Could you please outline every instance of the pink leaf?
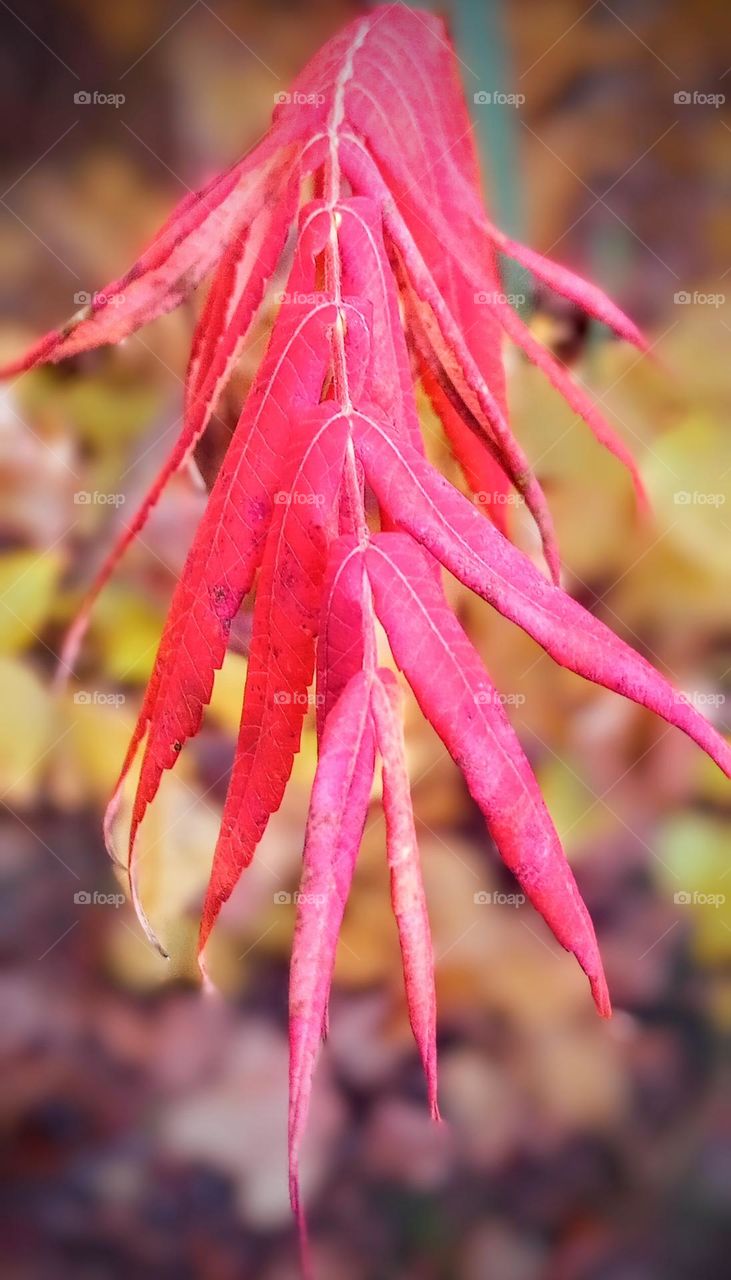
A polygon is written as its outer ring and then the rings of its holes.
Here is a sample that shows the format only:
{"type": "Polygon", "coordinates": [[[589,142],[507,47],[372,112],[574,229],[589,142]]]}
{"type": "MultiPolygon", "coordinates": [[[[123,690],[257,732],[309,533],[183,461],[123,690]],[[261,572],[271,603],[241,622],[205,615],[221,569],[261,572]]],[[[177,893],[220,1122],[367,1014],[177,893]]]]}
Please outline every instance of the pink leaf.
{"type": "Polygon", "coordinates": [[[640,472],[630,451],[590,398],[552,355],[548,349],[536,339],[517,314],[504,304],[498,304],[494,309],[509,336],[526,354],[533,363],[544,372],[555,389],[559,391],[570,407],[586,421],[598,441],[616,457],[629,471],[641,509],[647,511],[649,503],[640,472]]]}
{"type": "Polygon", "coordinates": [[[9,377],[43,363],[55,362],[108,343],[116,343],[156,317],[178,306],[214,265],[233,236],[242,234],[262,201],[281,141],[271,133],[246,157],[199,191],[186,197],[133,267],[95,296],[91,303],[60,329],[50,332],[23,355],[0,370],[0,377],[9,377]]]}
{"type": "Polygon", "coordinates": [[[561,589],[546,581],[529,560],[476,512],[473,506],[427,463],[403,442],[396,443],[382,426],[361,416],[358,421],[360,451],[369,481],[383,506],[454,575],[492,604],[501,613],[522,627],[560,664],[649,708],[693,738],[727,773],[731,772],[731,750],[717,732],[652,666],[561,589]]]}
{"type": "Polygon", "coordinates": [[[437,586],[423,552],[404,534],[378,534],[366,555],[367,571],[373,587],[377,611],[387,633],[394,656],[407,678],[424,713],[463,772],[468,787],[484,815],[500,855],[563,946],[575,955],[588,977],[600,1014],[610,1016],[609,999],[593,927],[525,755],[477,654],[437,586]]]}
{"type": "Polygon", "coordinates": [[[374,738],[370,707],[370,679],[365,673],[358,673],[347,686],[326,723],[310,802],[290,974],[290,1099],[289,1118],[290,1190],[293,1207],[299,1216],[298,1158],[308,1110],[314,1066],[329,995],[338,935],[366,819],[374,766],[374,738]]]}
{"type": "Polygon", "coordinates": [[[271,814],[279,808],[299,745],[314,665],[315,645],[329,537],[333,536],[335,505],[342,473],[349,422],[329,403],[294,423],[289,442],[290,458],[282,488],[275,496],[276,512],[267,540],[257,592],[242,718],[236,753],[201,922],[199,949],[201,953],[222,905],[251,860],[271,814]]]}
{"type": "Polygon", "coordinates": [[[73,668],[95,602],[125,552],[142,530],[171,477],[185,465],[208,426],[222,391],[230,377],[270,279],[277,267],[296,208],[300,175],[295,171],[288,183],[275,193],[282,198],[273,208],[266,206],[255,215],[248,235],[243,239],[236,239],[227,250],[212,287],[196,333],[187,375],[184,425],[177,442],[131,520],[123,529],[112,549],[105,558],[82,602],[79,612],[65,640],[59,661],[61,671],[66,672],[73,668]]]}
{"type": "Polygon", "coordinates": [[[455,384],[464,382],[468,388],[467,399],[474,397],[476,413],[485,419],[502,467],[524,497],[541,533],[547,562],[553,577],[558,580],[560,568],[552,521],[539,485],[532,472],[528,459],[510,431],[498,403],[480,371],[430,273],[373,164],[365,153],[349,140],[343,147],[343,162],[350,179],[358,189],[376,187],[382,194],[385,225],[401,255],[413,291],[414,305],[420,305],[420,318],[426,329],[435,355],[455,384]]]}
{"type": "Polygon", "coordinates": [[[362,604],[363,582],[363,553],[357,538],[352,534],[344,534],[331,544],[326,578],[322,595],[322,607],[317,646],[317,715],[318,737],[322,736],[327,717],[351,678],[363,667],[364,651],[362,604]]]}
{"type": "Polygon", "coordinates": [[[511,239],[483,217],[479,220],[486,227],[491,238],[501,251],[518,262],[551,287],[554,291],[567,298],[589,314],[612,329],[622,338],[643,350],[648,350],[647,341],[637,327],[600,289],[563,266],[524,246],[511,239]]]}
{"type": "Polygon", "coordinates": [[[381,668],[372,686],[372,707],[378,748],[383,760],[383,797],[387,834],[387,851],[391,882],[391,901],[399,933],[406,994],[412,1030],[423,1062],[432,1117],[438,1120],[436,1050],[436,999],[434,985],[434,967],[430,928],[412,809],[403,735],[401,694],[392,672],[381,668]]]}
{"type": "MultiPolygon", "coordinates": [[[[206,429],[294,227],[292,265],[269,345],[228,447],[174,596],[134,735],[104,823],[109,845],[124,778],[145,741],[129,836],[129,877],[140,919],[154,939],[139,902],[134,854],[136,833],[165,773],[201,723],[234,618],[259,573],[239,742],[201,925],[201,946],[283,795],[294,760],[316,663],[319,759],[308,820],[291,977],[290,1187],[300,1222],[298,1161],[342,918],[367,812],[377,739],[383,761],[387,854],[411,1021],[436,1115],[435,997],[429,924],[419,866],[395,679],[377,666],[377,614],[421,707],[460,766],[504,860],[562,944],[578,956],[603,1014],[610,1006],[593,929],[524,753],[476,652],[444,600],[441,565],[519,625],[562,665],[635,700],[689,733],[728,773],[731,749],[660,674],[559,588],[558,552],[545,496],[507,419],[501,328],[534,360],[600,439],[638,475],[626,448],[582,390],[509,308],[499,288],[498,248],[624,337],[641,345],[639,331],[598,289],[501,235],[486,218],[456,60],[443,22],[402,4],[365,11],[319,51],[275,109],[273,127],[255,151],[181,203],[134,267],[65,328],[49,334],[3,372],[17,372],[119,339],[181,302],[219,264],[193,338],[180,439],[97,578],[92,597],[143,523],[171,474],[185,463],[206,429]],[[497,528],[427,463],[412,383],[420,376],[469,483],[490,505],[497,528]],[[552,584],[499,532],[509,484],[522,494],[540,530],[552,584]]],[[[88,615],[90,597],[65,652],[70,657],[88,615]]]]}
{"type": "Polygon", "coordinates": [[[199,729],[203,708],[210,699],[214,673],[223,661],[231,622],[251,584],[262,557],[277,488],[280,484],[292,416],[317,404],[328,356],[326,325],[334,321],[335,309],[325,303],[308,306],[293,304],[282,307],[282,322],[272,340],[260,374],[251,391],[215,485],[174,597],[152,676],[106,824],[108,832],[116,810],[119,789],[144,734],[148,734],[130,831],[130,866],[136,832],[165,769],[172,767],[185,741],[199,729]]]}

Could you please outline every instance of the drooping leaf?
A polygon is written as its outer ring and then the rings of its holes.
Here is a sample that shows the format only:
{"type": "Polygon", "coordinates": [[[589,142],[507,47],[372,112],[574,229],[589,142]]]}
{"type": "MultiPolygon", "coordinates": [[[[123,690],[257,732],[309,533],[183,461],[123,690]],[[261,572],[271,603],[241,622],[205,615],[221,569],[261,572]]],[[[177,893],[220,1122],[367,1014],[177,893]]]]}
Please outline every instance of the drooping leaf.
{"type": "Polygon", "coordinates": [[[202,951],[220,909],[253,856],[271,814],[279,808],[297,751],[315,661],[315,642],[327,556],[328,537],[333,537],[335,505],[341,481],[349,420],[328,403],[291,426],[289,462],[281,490],[275,495],[276,514],[268,535],[257,592],[243,710],[235,760],[202,917],[199,946],[202,951]]]}
{"type": "Polygon", "coordinates": [[[124,275],[94,295],[92,301],[61,328],[50,332],[23,356],[0,369],[0,377],[10,377],[43,363],[56,362],[107,343],[116,343],[156,317],[177,307],[192,291],[214,265],[232,237],[243,235],[261,202],[268,175],[273,168],[281,142],[275,134],[270,134],[245,158],[184,199],[141,257],[124,275]]]}
{"type": "Polygon", "coordinates": [[[727,773],[731,772],[731,749],[709,723],[645,660],[561,589],[546,581],[527,558],[487,522],[481,519],[472,505],[405,443],[394,441],[380,424],[358,417],[359,447],[369,481],[386,509],[395,513],[399,524],[428,549],[452,573],[506,616],[527,631],[558,663],[641,704],[683,730],[698,743],[727,773]]]}
{"type": "Polygon", "coordinates": [[[464,774],[469,789],[483,813],[499,853],[563,946],[576,956],[589,979],[599,1013],[610,1015],[609,998],[593,927],[532,772],[500,700],[474,648],[451,611],[422,550],[404,534],[377,534],[365,556],[378,612],[398,664],[404,672],[426,717],[430,720],[464,774]]]}
{"type": "Polygon", "coordinates": [[[336,946],[364,824],[377,744],[381,754],[392,901],[399,928],[409,1013],[436,1115],[435,1006],[430,942],[394,680],[377,662],[377,615],[420,706],[461,768],[503,858],[558,938],[587,972],[599,1010],[608,1014],[609,999],[593,929],[522,748],[475,650],[446,603],[440,580],[443,566],[534,638],[558,663],[654,711],[693,738],[728,773],[731,767],[729,746],[653,667],[559,588],[559,551],[545,494],[508,420],[502,353],[503,330],[542,368],[554,386],[638,479],[630,454],[583,389],[533,336],[502,295],[496,252],[506,253],[625,340],[645,346],[637,328],[599,289],[503,235],[485,214],[457,65],[443,22],[403,5],[387,5],[362,14],[322,48],[275,109],[272,128],[252,153],[183,201],[133,268],[62,330],[53,331],[2,372],[7,377],[123,337],[179,303],[211,272],[215,276],[195,331],[186,379],[181,437],[102,569],[63,653],[73,659],[93,599],[176,470],[185,464],[208,425],[296,223],[292,264],[269,344],[221,464],[173,600],[133,737],[104,823],[109,845],[124,778],[145,742],[129,837],[129,872],[137,907],[149,934],[135,874],[135,836],[167,770],[199,726],[225,653],[232,622],[260,571],[236,760],[201,924],[201,946],[282,797],[298,745],[315,669],[319,758],[310,805],[291,974],[290,1184],[299,1218],[298,1162],[319,1039],[324,1029],[336,946]],[[493,511],[491,522],[427,462],[412,384],[420,377],[470,486],[493,511]],[[502,510],[512,488],[523,497],[538,526],[552,583],[508,540],[502,510]]]}
{"type": "Polygon", "coordinates": [[[290,1105],[289,1118],[290,1186],[293,1208],[299,1213],[298,1156],[310,1099],[312,1075],[327,1007],[338,935],[365,822],[374,769],[374,738],[370,704],[370,679],[362,672],[353,677],[333,709],[325,727],[308,815],[290,975],[290,1105]]]}
{"type": "Polygon", "coordinates": [[[247,233],[234,239],[224,255],[194,336],[187,374],[183,427],[174,447],[131,520],[125,524],[114,546],[102,563],[67,636],[59,659],[62,672],[73,668],[94,604],[125,552],[142,530],[172,475],[183,468],[208,426],[222,391],[234,368],[269,281],[277,266],[296,210],[299,176],[297,170],[286,184],[280,177],[280,186],[274,193],[281,198],[256,212],[247,233]]]}
{"type": "Polygon", "coordinates": [[[494,308],[500,322],[509,336],[525,353],[533,363],[545,373],[551,383],[564,398],[571,408],[585,420],[599,442],[612,453],[626,468],[632,479],[640,508],[643,512],[647,512],[648,500],[638,468],[628,448],[582,388],[571,375],[534,336],[518,315],[510,307],[498,301],[494,308]]]}
{"type": "Polygon", "coordinates": [[[282,325],[274,335],[260,375],[250,393],[176,590],[154,669],[122,773],[106,819],[108,840],[121,786],[144,735],[148,734],[133,812],[129,844],[131,860],[137,828],[155,794],[163,771],[172,767],[185,741],[198,730],[203,709],[210,697],[214,674],[223,661],[231,622],[249,588],[261,560],[284,462],[291,414],[316,407],[329,354],[325,326],[334,319],[334,310],[325,303],[312,307],[294,303],[283,306],[282,325]]]}
{"type": "Polygon", "coordinates": [[[363,667],[364,653],[362,606],[364,568],[362,549],[355,535],[344,534],[331,544],[327,576],[323,592],[317,644],[317,714],[318,736],[322,736],[323,729],[331,711],[349,681],[363,667]]]}
{"type": "Polygon", "coordinates": [[[540,530],[548,566],[555,580],[560,576],[559,557],[552,523],[545,499],[525,454],[509,428],[499,403],[477,365],[454,319],[375,166],[361,146],[348,139],[343,145],[343,163],[349,178],[358,190],[374,188],[382,197],[385,226],[401,256],[413,293],[413,304],[420,307],[420,318],[426,330],[433,353],[472,413],[473,418],[482,424],[504,470],[523,497],[540,530]]]}
{"type": "MultiPolygon", "coordinates": [[[[381,668],[372,684],[371,703],[378,747],[383,763],[383,802],[386,820],[388,861],[391,885],[391,901],[399,933],[406,995],[413,1034],[421,1055],[427,1082],[429,1104],[433,1118],[438,1119],[436,1053],[436,998],[434,984],[434,964],[429,921],[410,796],[409,779],[404,749],[400,691],[392,672],[381,668]]],[[[432,578],[429,592],[437,591],[432,578]]],[[[431,578],[430,568],[426,565],[426,573],[431,578]]]]}
{"type": "Polygon", "coordinates": [[[486,227],[488,233],[498,249],[513,259],[551,287],[554,291],[572,301],[581,309],[613,330],[618,336],[646,351],[649,344],[635,324],[597,287],[560,264],[511,239],[485,218],[484,212],[480,211],[479,222],[486,227]]]}

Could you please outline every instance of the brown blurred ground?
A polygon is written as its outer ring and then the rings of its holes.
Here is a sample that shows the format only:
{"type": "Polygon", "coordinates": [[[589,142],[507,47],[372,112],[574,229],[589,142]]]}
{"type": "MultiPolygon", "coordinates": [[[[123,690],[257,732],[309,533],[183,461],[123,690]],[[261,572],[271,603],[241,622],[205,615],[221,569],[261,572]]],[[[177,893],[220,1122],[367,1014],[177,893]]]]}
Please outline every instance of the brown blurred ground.
{"type": "MultiPolygon", "coordinates": [[[[128,905],[75,902],[75,894],[120,894],[100,840],[100,812],[117,773],[170,595],[203,501],[184,478],[170,493],[99,606],[74,685],[60,702],[48,690],[54,650],[121,508],[73,500],[81,492],[139,497],[176,425],[193,307],[112,350],[19,381],[0,404],[0,796],[6,915],[2,1025],[10,1057],[2,1097],[7,1153],[6,1271],[11,1280],[114,1280],[118,1277],[283,1280],[296,1274],[285,1178],[286,974],[293,910],[273,897],[294,890],[315,741],[310,728],[286,802],[218,929],[211,960],[227,1001],[203,1002],[194,983],[190,950],[233,745],[245,664],[245,618],[204,730],[163,790],[144,837],[145,901],[176,957],[166,968],[145,944],[128,905]]],[[[731,912],[723,901],[728,799],[715,772],[683,738],[626,704],[560,671],[525,638],[457,589],[452,591],[520,730],[596,921],[618,1014],[609,1026],[595,1019],[583,981],[528,908],[475,902],[480,891],[510,893],[453,766],[411,709],[410,759],[438,962],[443,1127],[431,1126],[406,1022],[376,799],[340,947],[330,1043],[321,1058],[304,1168],[322,1280],[714,1280],[724,1274],[724,1123],[719,1046],[730,1021],[731,912]]],[[[516,424],[551,498],[572,591],[669,674],[728,729],[730,329],[729,106],[675,103],[676,92],[722,93],[730,83],[729,18],[724,5],[516,0],[507,8],[501,61],[508,89],[527,99],[509,126],[514,162],[492,180],[513,183],[527,240],[598,279],[651,331],[657,363],[606,341],[590,340],[576,366],[639,456],[657,511],[652,526],[638,525],[625,479],[532,371],[511,356],[511,396],[516,424]]],[[[75,293],[99,288],[125,267],[177,198],[264,131],[274,95],[354,7],[326,4],[33,2],[0,9],[2,352],[72,313],[75,293]],[[126,94],[121,108],[75,105],[79,88],[126,94]]],[[[573,321],[540,301],[535,327],[575,352],[573,321]]],[[[241,368],[240,395],[262,345],[264,328],[241,368]]],[[[532,531],[516,517],[515,536],[532,549],[532,531]]]]}

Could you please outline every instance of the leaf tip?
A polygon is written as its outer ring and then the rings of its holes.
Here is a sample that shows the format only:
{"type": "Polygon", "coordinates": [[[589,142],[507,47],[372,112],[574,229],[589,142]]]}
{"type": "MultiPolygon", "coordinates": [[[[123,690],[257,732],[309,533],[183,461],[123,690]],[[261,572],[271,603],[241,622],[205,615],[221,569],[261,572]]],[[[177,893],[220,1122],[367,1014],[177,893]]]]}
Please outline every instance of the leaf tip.
{"type": "Polygon", "coordinates": [[[206,1000],[222,1000],[222,995],[221,990],[211,977],[204,954],[202,948],[197,955],[197,963],[201,979],[201,991],[206,1000]]]}
{"type": "Polygon", "coordinates": [[[607,982],[602,970],[598,974],[588,975],[592,993],[597,1010],[601,1017],[609,1020],[612,1016],[612,1007],[607,982]]]}
{"type": "Polygon", "coordinates": [[[166,961],[170,959],[170,955],[165,949],[151,925],[141,902],[134,865],[130,862],[129,875],[130,894],[137,918],[149,942],[161,957],[166,961]]]}
{"type": "Polygon", "coordinates": [[[119,810],[121,795],[121,786],[119,783],[107,806],[103,821],[103,836],[107,853],[114,865],[125,871],[127,870],[126,864],[118,854],[114,837],[113,829],[119,810]]]}

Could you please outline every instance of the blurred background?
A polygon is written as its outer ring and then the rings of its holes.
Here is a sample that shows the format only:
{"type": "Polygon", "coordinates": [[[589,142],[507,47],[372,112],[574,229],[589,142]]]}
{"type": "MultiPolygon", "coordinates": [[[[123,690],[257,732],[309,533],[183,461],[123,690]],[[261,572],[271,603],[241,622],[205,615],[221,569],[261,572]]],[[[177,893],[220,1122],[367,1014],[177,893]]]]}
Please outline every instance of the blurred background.
{"type": "MultiPolygon", "coordinates": [[[[185,476],[177,479],[97,607],[74,681],[62,696],[50,688],[59,641],[104,550],[150,480],[180,421],[181,383],[197,302],[113,348],[17,380],[0,399],[0,815],[5,913],[1,1025],[7,1065],[1,1103],[7,1168],[5,1270],[9,1279],[288,1280],[298,1274],[286,1184],[286,981],[304,817],[316,752],[311,724],[283,807],[221,920],[209,952],[224,1000],[201,998],[192,959],[197,917],[230,766],[245,670],[247,619],[242,618],[203,730],[167,781],[143,831],[142,894],[174,958],[166,965],[147,945],[103,848],[100,819],[130,735],[174,584],[205,500],[185,476]]],[[[595,1017],[583,979],[500,868],[458,773],[412,706],[408,711],[409,757],[438,966],[442,1126],[431,1125],[407,1021],[376,796],[339,948],[329,1043],[319,1064],[303,1169],[320,1278],[332,1280],[713,1280],[725,1273],[724,1188],[730,1184],[720,1047],[731,1020],[731,880],[724,878],[729,796],[718,773],[684,737],[631,705],[558,669],[532,642],[454,586],[451,594],[506,698],[596,923],[617,1013],[609,1025],[595,1017]]],[[[626,477],[534,370],[508,351],[513,420],[552,501],[570,591],[665,671],[720,728],[728,727],[729,617],[731,237],[728,206],[731,22],[726,5],[678,0],[480,0],[442,7],[454,28],[485,169],[486,198],[506,229],[600,282],[650,333],[653,360],[593,331],[518,275],[536,332],[573,366],[636,453],[655,505],[652,522],[638,522],[626,477]]],[[[15,0],[0,7],[0,358],[10,357],[125,269],[176,201],[261,136],[276,94],[359,5],[338,2],[15,0]]],[[[265,343],[271,311],[246,354],[225,412],[233,417],[265,343]]],[[[532,552],[533,533],[515,512],[514,537],[532,552]]]]}

